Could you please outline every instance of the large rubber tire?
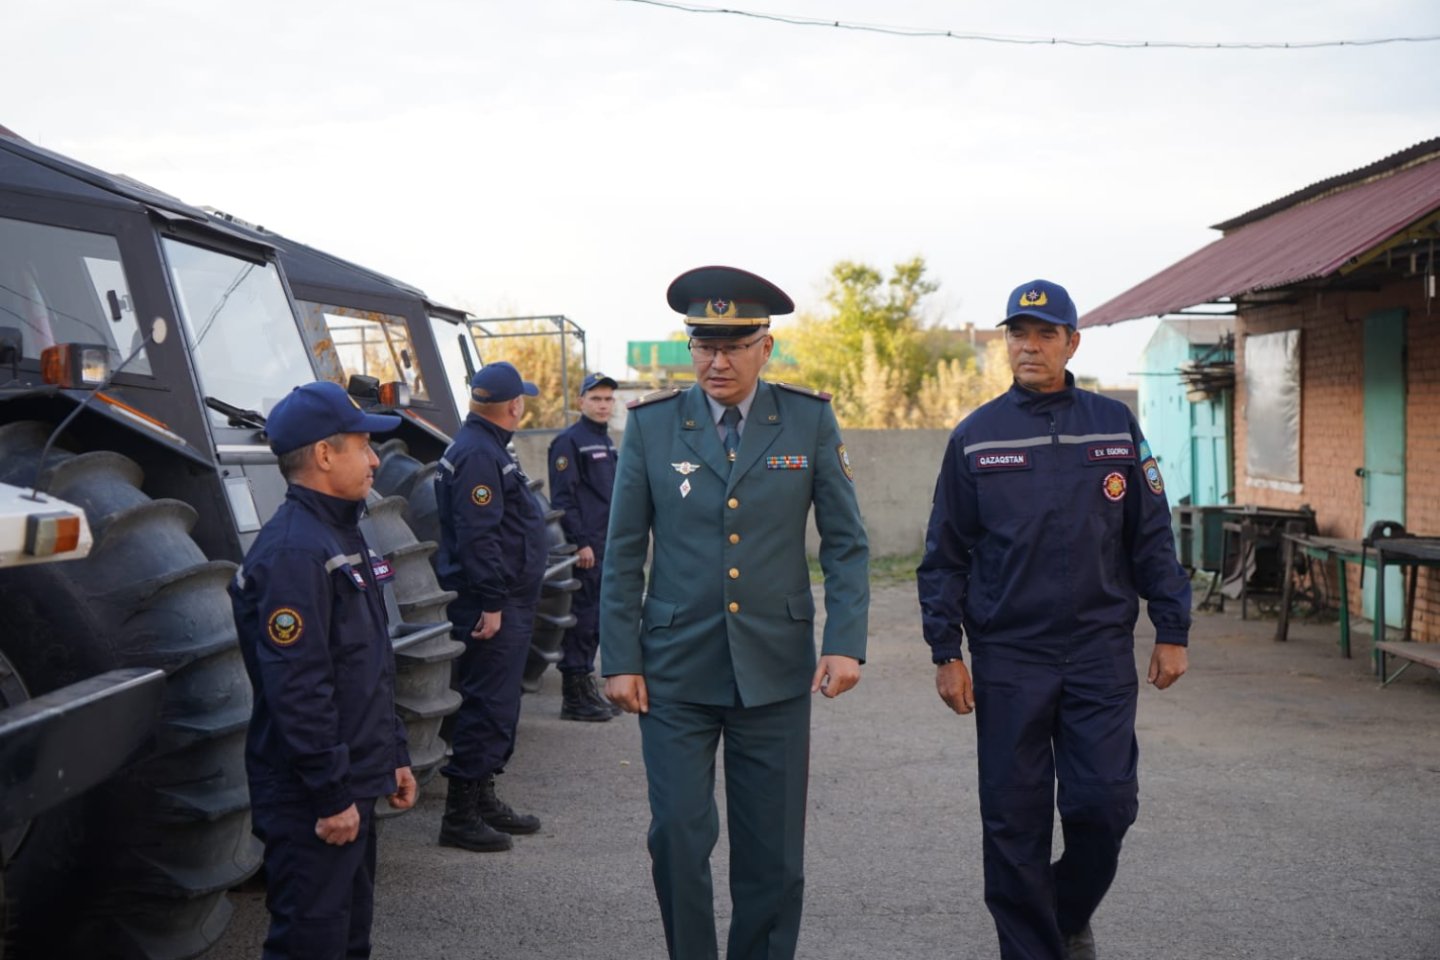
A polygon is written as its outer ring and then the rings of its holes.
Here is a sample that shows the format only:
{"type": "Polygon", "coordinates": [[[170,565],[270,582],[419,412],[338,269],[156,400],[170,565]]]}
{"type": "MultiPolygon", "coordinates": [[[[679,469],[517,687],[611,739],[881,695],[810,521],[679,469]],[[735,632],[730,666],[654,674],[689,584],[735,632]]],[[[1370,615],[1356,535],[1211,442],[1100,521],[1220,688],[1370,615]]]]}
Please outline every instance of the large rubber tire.
{"type": "MultiPolygon", "coordinates": [[[[32,696],[110,669],[135,666],[160,667],[168,676],[153,746],[131,767],[96,789],[35,819],[7,848],[5,887],[10,903],[12,957],[91,957],[167,960],[195,957],[219,940],[232,911],[224,893],[258,869],[261,848],[251,835],[243,737],[251,707],[251,689],[241,660],[226,586],[236,570],[229,562],[208,561],[189,534],[197,514],[183,501],[151,499],[141,491],[142,471],[130,458],[104,450],[76,454],[52,448],[41,482],[55,495],[85,508],[96,542],[87,559],[20,567],[0,572],[0,608],[5,614],[4,651],[32,696]]],[[[49,427],[32,421],[0,426],[0,480],[32,485],[49,427]]]]}
{"type": "MultiPolygon", "coordinates": [[[[562,646],[565,633],[577,622],[571,611],[574,592],[580,588],[580,582],[574,578],[571,567],[566,566],[545,578],[537,606],[534,626],[522,679],[522,691],[529,693],[538,692],[544,674],[550,665],[559,663],[563,656],[562,646]]],[[[550,569],[577,552],[576,545],[567,541],[560,520],[564,513],[562,509],[554,508],[541,490],[539,479],[531,479],[530,488],[546,514],[548,563],[550,569]]]]}
{"type": "Polygon", "coordinates": [[[422,542],[438,543],[440,539],[439,508],[435,491],[434,478],[437,462],[424,463],[411,455],[405,441],[396,438],[374,446],[381,463],[375,472],[374,490],[383,496],[399,496],[405,500],[405,519],[417,539],[422,542]]]}
{"type": "MultiPolygon", "coordinates": [[[[404,623],[419,625],[446,623],[447,629],[440,635],[417,644],[397,646],[396,707],[406,726],[412,769],[421,784],[428,783],[445,759],[447,746],[440,732],[443,719],[460,708],[461,696],[451,689],[452,661],[462,653],[465,646],[449,637],[446,607],[457,594],[441,589],[430,560],[437,544],[418,541],[405,519],[406,500],[398,496],[385,496],[368,504],[369,528],[375,539],[370,545],[387,559],[393,568],[395,597],[404,623]]],[[[389,811],[382,805],[381,814],[389,811]]]]}

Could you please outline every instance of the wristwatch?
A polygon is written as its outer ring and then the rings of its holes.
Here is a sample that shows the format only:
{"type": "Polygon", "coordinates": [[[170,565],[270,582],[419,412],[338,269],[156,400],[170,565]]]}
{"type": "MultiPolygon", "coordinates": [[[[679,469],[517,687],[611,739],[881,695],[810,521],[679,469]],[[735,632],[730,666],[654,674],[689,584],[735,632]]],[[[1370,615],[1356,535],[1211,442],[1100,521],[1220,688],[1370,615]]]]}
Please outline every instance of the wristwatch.
{"type": "Polygon", "coordinates": [[[950,657],[952,658],[947,658],[936,661],[936,666],[942,666],[961,661],[962,657],[950,657]]]}

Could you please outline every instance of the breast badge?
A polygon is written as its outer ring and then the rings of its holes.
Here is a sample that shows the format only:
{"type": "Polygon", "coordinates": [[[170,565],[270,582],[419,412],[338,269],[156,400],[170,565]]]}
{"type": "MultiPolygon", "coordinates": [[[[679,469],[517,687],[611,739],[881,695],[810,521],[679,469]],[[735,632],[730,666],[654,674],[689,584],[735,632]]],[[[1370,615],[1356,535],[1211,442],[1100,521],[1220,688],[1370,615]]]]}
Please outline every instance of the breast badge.
{"type": "Polygon", "coordinates": [[[1106,497],[1113,502],[1117,502],[1123,499],[1127,486],[1125,476],[1119,472],[1110,472],[1104,479],[1102,488],[1106,497]]]}
{"type": "Polygon", "coordinates": [[[471,493],[471,498],[473,503],[480,507],[488,506],[492,499],[492,490],[487,486],[482,484],[474,487],[471,493]]]}
{"type": "Polygon", "coordinates": [[[700,468],[698,464],[685,461],[684,462],[674,463],[671,464],[672,468],[683,476],[687,476],[691,473],[698,471],[700,468]]]}
{"type": "Polygon", "coordinates": [[[270,639],[276,646],[287,647],[294,644],[303,635],[304,625],[302,616],[294,608],[282,607],[272,612],[267,621],[267,632],[270,639]]]}

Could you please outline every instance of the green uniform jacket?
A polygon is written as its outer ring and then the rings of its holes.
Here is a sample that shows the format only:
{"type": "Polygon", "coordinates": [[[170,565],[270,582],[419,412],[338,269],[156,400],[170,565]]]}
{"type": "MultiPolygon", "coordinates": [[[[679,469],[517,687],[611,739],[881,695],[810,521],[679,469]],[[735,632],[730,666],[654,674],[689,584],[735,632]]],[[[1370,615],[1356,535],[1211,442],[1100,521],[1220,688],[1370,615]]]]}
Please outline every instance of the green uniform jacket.
{"type": "Polygon", "coordinates": [[[703,391],[698,387],[633,407],[629,412],[613,495],[601,595],[600,642],[604,675],[643,674],[650,697],[702,704],[758,706],[806,694],[815,670],[814,607],[805,552],[806,519],[812,502],[821,539],[820,560],[825,576],[826,620],[822,652],[865,659],[869,599],[867,542],[838,425],[828,399],[812,391],[759,382],[734,464],[728,463],[703,391]],[[647,591],[643,569],[653,532],[654,552],[647,591]]]}

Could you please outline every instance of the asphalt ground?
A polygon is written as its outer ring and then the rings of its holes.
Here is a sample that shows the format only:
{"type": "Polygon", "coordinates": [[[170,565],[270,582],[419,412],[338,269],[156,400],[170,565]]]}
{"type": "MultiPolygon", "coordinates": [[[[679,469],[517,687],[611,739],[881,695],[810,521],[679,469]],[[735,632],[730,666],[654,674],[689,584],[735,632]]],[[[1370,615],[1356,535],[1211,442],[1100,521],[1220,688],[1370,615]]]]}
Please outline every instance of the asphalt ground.
{"type": "MultiPolygon", "coordinates": [[[[1369,672],[1369,640],[1357,636],[1354,660],[1339,656],[1336,624],[1295,624],[1288,644],[1273,643],[1273,622],[1197,613],[1188,675],[1164,693],[1142,684],[1138,726],[1141,755],[1140,816],[1126,840],[1118,879],[1092,922],[1104,960],[1357,960],[1435,960],[1440,957],[1440,675],[1417,665],[1384,690],[1369,672]]],[[[798,955],[819,960],[890,958],[961,960],[999,956],[994,929],[983,903],[973,721],[951,714],[936,697],[912,584],[879,588],[873,597],[869,662],[858,688],[814,709],[806,905],[798,955]]],[[[536,960],[658,960],[666,956],[644,848],[648,815],[637,725],[633,716],[598,725],[559,721],[559,677],[550,673],[541,692],[525,697],[517,753],[500,785],[501,796],[544,820],[543,830],[502,854],[473,854],[436,846],[444,781],[430,783],[415,811],[382,824],[374,957],[536,960]]],[[[261,893],[238,893],[231,927],[205,960],[258,958],[267,921],[261,893]]],[[[729,910],[725,879],[728,854],[723,832],[714,862],[721,949],[729,910]]],[[[1142,615],[1136,668],[1144,671],[1153,635],[1142,615]]]]}

